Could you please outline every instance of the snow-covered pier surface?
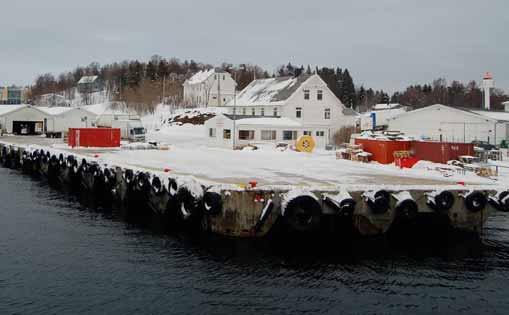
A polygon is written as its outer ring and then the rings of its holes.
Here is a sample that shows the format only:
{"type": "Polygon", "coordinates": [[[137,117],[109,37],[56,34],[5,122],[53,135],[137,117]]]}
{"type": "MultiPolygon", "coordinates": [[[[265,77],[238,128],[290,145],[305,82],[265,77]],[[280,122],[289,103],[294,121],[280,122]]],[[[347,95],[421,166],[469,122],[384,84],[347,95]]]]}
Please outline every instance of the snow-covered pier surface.
{"type": "Polygon", "coordinates": [[[480,177],[472,173],[439,172],[425,162],[412,169],[401,169],[392,165],[368,164],[336,159],[334,152],[320,151],[310,154],[297,152],[289,150],[281,152],[261,144],[256,151],[235,151],[222,148],[207,147],[203,142],[204,130],[199,126],[189,126],[185,125],[167,129],[162,132],[149,132],[149,140],[162,144],[169,150],[136,150],[136,145],[119,149],[72,149],[60,140],[37,137],[19,137],[13,136],[0,138],[0,143],[18,145],[31,149],[49,149],[56,153],[72,154],[101,164],[156,172],[170,171],[173,176],[192,176],[206,184],[222,184],[245,185],[255,180],[259,186],[304,186],[312,188],[332,188],[338,186],[382,185],[397,186],[436,185],[453,185],[459,182],[471,185],[505,186],[509,178],[501,176],[496,180],[480,177]]]}

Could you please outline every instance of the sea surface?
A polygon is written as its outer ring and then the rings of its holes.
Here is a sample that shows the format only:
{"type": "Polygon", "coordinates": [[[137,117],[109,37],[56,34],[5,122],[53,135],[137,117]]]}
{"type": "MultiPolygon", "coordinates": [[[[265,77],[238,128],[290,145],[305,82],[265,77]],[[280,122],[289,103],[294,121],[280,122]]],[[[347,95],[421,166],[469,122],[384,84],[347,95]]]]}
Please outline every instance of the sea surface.
{"type": "Polygon", "coordinates": [[[397,313],[408,314],[509,314],[509,215],[496,212],[490,219],[480,239],[459,237],[428,246],[421,244],[400,246],[380,239],[348,242],[331,239],[311,250],[307,247],[294,246],[288,250],[280,246],[274,247],[263,242],[227,240],[215,237],[192,237],[185,235],[160,235],[147,228],[128,224],[113,215],[84,208],[70,196],[12,170],[0,168],[0,314],[393,314],[397,313]]]}

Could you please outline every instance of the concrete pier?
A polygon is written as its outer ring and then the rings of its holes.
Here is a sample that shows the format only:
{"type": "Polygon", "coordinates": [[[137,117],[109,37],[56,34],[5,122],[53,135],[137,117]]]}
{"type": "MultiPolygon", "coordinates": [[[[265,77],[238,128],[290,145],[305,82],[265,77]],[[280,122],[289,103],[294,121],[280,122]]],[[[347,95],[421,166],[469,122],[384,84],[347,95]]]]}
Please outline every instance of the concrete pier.
{"type": "MultiPolygon", "coordinates": [[[[74,154],[66,153],[50,148],[34,149],[26,145],[11,145],[0,142],[0,160],[3,167],[18,169],[24,173],[45,179],[53,186],[57,186],[68,192],[78,194],[85,203],[108,209],[114,208],[122,211],[130,221],[156,221],[165,226],[200,230],[231,237],[262,237],[277,229],[299,233],[342,232],[337,230],[348,227],[358,234],[364,236],[385,234],[397,225],[405,225],[425,217],[436,217],[448,223],[450,228],[468,232],[479,233],[491,211],[509,211],[509,192],[505,188],[491,186],[429,185],[400,186],[392,185],[349,185],[323,188],[282,186],[241,187],[229,184],[215,185],[201,182],[190,176],[175,176],[170,174],[98,163],[74,154]]],[[[424,227],[433,230],[434,226],[424,227]]]]}

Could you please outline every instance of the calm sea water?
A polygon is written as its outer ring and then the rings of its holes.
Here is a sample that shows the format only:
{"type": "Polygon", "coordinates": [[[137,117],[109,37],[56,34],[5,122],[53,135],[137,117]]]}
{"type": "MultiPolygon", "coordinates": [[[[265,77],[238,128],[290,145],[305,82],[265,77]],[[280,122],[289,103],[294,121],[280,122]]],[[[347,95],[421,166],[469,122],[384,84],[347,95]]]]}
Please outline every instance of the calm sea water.
{"type": "Polygon", "coordinates": [[[379,240],[364,241],[348,245],[331,240],[326,250],[295,250],[287,251],[251,241],[206,240],[153,234],[149,230],[129,225],[113,217],[83,208],[70,197],[10,170],[0,169],[0,314],[329,314],[352,313],[359,314],[428,313],[509,314],[509,216],[499,213],[490,218],[481,243],[472,239],[444,240],[447,245],[428,247],[398,247],[379,240]]]}

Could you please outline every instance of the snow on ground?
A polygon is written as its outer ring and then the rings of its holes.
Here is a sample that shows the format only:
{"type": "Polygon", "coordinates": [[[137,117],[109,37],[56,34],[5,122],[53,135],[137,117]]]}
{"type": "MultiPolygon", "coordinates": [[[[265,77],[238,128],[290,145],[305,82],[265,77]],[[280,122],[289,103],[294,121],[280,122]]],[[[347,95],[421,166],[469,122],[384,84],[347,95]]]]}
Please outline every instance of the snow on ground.
{"type": "MultiPolygon", "coordinates": [[[[253,180],[258,181],[259,185],[291,185],[305,187],[331,187],[341,185],[403,185],[407,186],[448,185],[464,182],[470,185],[509,185],[509,161],[501,162],[500,174],[497,180],[480,177],[472,173],[462,174],[454,171],[442,172],[435,170],[433,163],[422,163],[413,169],[400,169],[393,165],[368,164],[345,160],[336,160],[335,152],[321,150],[311,153],[301,153],[290,150],[277,151],[274,144],[257,145],[260,150],[250,150],[234,151],[228,148],[208,147],[205,125],[181,125],[165,123],[174,115],[183,114],[185,110],[172,111],[168,106],[159,106],[153,114],[141,117],[148,131],[147,140],[166,145],[169,150],[135,150],[131,147],[122,149],[70,149],[59,140],[53,140],[37,137],[4,137],[4,142],[50,146],[57,150],[69,152],[92,159],[99,152],[101,163],[137,169],[144,169],[154,172],[162,173],[164,169],[171,169],[172,175],[191,175],[208,183],[227,184],[245,184],[253,180]]],[[[220,112],[221,109],[209,108],[208,112],[220,112]]],[[[188,115],[198,114],[191,111],[188,115]]]]}

